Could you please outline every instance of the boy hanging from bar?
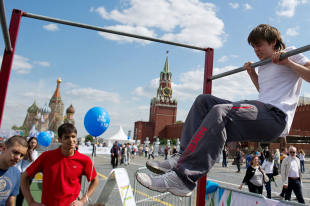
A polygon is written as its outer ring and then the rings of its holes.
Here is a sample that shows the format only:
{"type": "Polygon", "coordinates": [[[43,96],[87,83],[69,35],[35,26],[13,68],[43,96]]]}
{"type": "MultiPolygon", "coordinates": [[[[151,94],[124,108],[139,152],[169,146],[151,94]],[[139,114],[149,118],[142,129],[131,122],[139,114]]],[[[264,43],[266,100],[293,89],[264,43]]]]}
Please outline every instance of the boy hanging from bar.
{"type": "Polygon", "coordinates": [[[208,173],[218,158],[226,142],[239,141],[261,141],[268,142],[273,141],[279,137],[287,135],[291,125],[301,90],[302,78],[310,83],[310,62],[304,55],[299,54],[280,60],[280,55],[285,52],[292,50],[292,47],[287,48],[283,42],[279,31],[270,25],[262,24],[252,30],[248,37],[248,43],[252,46],[257,57],[261,60],[272,58],[272,63],[257,67],[258,73],[249,67],[253,62],[244,63],[244,67],[247,71],[253,83],[259,92],[258,100],[248,100],[233,102],[207,94],[198,96],[192,106],[187,117],[182,131],[180,152],[169,159],[162,162],[151,160],[146,163],[147,168],[156,173],[162,174],[155,176],[145,173],[137,173],[137,179],[141,184],[150,189],[161,192],[169,192],[178,196],[190,196],[195,187],[198,179],[208,173]]]}

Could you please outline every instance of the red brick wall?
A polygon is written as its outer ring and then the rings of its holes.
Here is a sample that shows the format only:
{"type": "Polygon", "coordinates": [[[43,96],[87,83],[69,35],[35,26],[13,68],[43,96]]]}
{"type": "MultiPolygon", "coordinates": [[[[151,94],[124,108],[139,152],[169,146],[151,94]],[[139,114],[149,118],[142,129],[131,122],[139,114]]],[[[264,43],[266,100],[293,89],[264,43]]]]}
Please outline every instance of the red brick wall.
{"type": "Polygon", "coordinates": [[[168,125],[174,124],[176,121],[176,117],[177,109],[176,107],[160,106],[156,106],[155,110],[155,115],[154,132],[154,136],[159,136],[160,132],[168,125]]]}
{"type": "Polygon", "coordinates": [[[159,137],[162,139],[174,139],[181,138],[182,128],[183,130],[184,123],[179,123],[177,124],[167,125],[161,133],[160,131],[159,137]]]}
{"type": "Polygon", "coordinates": [[[306,105],[299,106],[297,107],[293,121],[290,132],[290,136],[291,135],[310,136],[310,104],[306,105]]]}
{"type": "Polygon", "coordinates": [[[154,127],[152,123],[150,122],[137,121],[136,123],[135,121],[134,136],[138,141],[138,139],[142,142],[140,143],[144,143],[145,138],[148,137],[152,141],[154,135],[153,133],[154,127]]]}

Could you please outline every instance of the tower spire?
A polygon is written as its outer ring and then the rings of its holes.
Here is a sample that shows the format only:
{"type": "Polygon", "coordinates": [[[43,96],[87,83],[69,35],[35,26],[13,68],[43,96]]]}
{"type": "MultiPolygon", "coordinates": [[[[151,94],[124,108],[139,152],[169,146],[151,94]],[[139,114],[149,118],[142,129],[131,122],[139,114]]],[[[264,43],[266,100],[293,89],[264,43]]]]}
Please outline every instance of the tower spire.
{"type": "Polygon", "coordinates": [[[169,69],[168,56],[169,51],[167,49],[166,54],[166,59],[164,67],[164,70],[162,70],[166,73],[169,73],[170,72],[169,69]]]}

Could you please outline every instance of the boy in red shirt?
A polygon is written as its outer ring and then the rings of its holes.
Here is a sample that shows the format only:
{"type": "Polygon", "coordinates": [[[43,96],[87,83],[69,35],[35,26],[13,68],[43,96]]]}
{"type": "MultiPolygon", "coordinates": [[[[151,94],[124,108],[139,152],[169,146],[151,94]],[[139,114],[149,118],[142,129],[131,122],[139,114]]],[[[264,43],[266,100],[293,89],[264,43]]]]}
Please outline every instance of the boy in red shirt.
{"type": "Polygon", "coordinates": [[[78,206],[83,205],[88,201],[88,197],[92,195],[99,182],[98,176],[90,158],[86,155],[82,154],[75,150],[77,139],[77,131],[73,124],[65,123],[58,128],[59,140],[62,144],[60,148],[42,153],[27,169],[21,176],[21,189],[29,205],[30,206],[38,206],[42,205],[49,206],[78,206]],[[29,179],[33,178],[37,172],[43,172],[43,179],[42,196],[41,198],[42,204],[36,202],[30,192],[29,179]],[[88,190],[84,196],[79,201],[77,199],[81,189],[81,181],[82,175],[85,175],[90,183],[88,190]]]}

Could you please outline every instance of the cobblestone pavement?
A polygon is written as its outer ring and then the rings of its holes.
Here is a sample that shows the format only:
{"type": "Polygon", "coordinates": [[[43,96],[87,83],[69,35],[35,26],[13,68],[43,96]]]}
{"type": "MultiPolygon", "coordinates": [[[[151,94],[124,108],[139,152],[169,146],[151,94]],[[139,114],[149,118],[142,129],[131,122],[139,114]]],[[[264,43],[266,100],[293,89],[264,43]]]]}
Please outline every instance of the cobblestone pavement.
{"type": "MultiPolygon", "coordinates": [[[[240,173],[236,173],[236,166],[231,164],[231,161],[230,161],[227,168],[223,168],[220,163],[216,163],[208,175],[208,180],[216,182],[224,186],[234,188],[238,188],[245,174],[246,168],[243,166],[240,173]]],[[[110,155],[98,155],[94,159],[96,169],[100,177],[100,184],[93,196],[92,199],[97,199],[101,190],[106,177],[107,177],[112,169],[110,162],[110,155]]],[[[137,169],[145,166],[146,158],[141,156],[137,156],[132,160],[130,164],[126,166],[122,165],[118,167],[123,167],[127,170],[130,180],[132,188],[134,187],[135,173],[137,169]]],[[[306,172],[303,176],[303,193],[306,203],[306,204],[310,204],[310,173],[309,175],[310,168],[310,164],[305,164],[306,172]]],[[[272,182],[272,198],[279,199],[278,195],[282,189],[282,185],[280,176],[277,176],[276,179],[277,186],[272,182]]],[[[111,195],[110,200],[107,205],[121,205],[119,194],[116,187],[111,195]]],[[[245,185],[243,188],[244,191],[249,191],[245,185]]],[[[159,156],[161,157],[156,157],[156,159],[163,159],[163,157],[159,156]]],[[[266,191],[264,188],[264,195],[266,195],[266,191]]],[[[296,201],[293,195],[293,201],[296,201]]]]}

